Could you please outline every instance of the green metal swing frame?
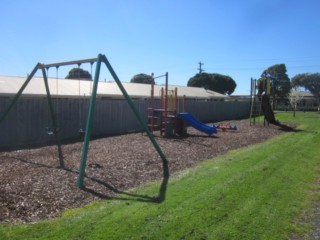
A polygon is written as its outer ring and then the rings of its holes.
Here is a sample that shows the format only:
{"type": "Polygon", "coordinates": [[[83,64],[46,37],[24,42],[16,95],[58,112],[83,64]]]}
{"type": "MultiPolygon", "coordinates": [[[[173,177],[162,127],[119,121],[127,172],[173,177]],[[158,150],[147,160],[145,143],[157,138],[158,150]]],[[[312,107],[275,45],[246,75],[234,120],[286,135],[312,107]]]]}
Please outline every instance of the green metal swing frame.
{"type": "MultiPolygon", "coordinates": [[[[57,126],[57,122],[52,102],[52,98],[50,92],[47,75],[45,69],[49,69],[51,67],[57,67],[76,64],[87,63],[92,63],[96,62],[95,76],[94,76],[89,108],[86,125],[82,151],[80,162],[79,173],[77,183],[78,188],[84,188],[84,181],[87,158],[89,146],[91,130],[92,128],[98,86],[101,64],[104,63],[117,84],[122,93],[140,124],[142,128],[147,134],[151,142],[161,158],[164,168],[167,168],[168,160],[149,129],[146,123],[134,105],[132,100],[123,86],[120,80],[105,55],[99,54],[97,58],[88,59],[48,64],[44,64],[38,63],[27,78],[2,115],[0,119],[0,125],[19,98],[24,90],[38,70],[41,68],[45,85],[50,114],[53,127],[53,132],[56,138],[59,154],[59,159],[60,167],[64,169],[64,165],[59,132],[57,126]]],[[[168,171],[164,171],[166,174],[165,178],[169,177],[168,171]]]]}

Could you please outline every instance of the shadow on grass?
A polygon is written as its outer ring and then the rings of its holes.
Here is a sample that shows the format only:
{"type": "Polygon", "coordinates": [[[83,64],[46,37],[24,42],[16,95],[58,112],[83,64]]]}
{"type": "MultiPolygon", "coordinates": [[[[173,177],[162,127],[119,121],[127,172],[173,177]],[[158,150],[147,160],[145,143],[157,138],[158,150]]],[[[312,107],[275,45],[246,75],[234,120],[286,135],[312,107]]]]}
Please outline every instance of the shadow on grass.
{"type": "Polygon", "coordinates": [[[294,127],[290,126],[280,123],[276,123],[278,124],[274,124],[279,127],[281,131],[288,132],[299,132],[303,131],[303,130],[295,128],[298,126],[292,126],[294,127]]]}

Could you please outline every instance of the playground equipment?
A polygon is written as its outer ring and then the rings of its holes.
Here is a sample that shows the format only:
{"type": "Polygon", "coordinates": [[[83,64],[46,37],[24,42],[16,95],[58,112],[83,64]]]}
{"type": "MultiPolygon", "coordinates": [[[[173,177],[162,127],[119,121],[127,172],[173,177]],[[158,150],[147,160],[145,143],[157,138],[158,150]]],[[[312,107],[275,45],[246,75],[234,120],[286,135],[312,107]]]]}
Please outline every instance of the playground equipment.
{"type": "Polygon", "coordinates": [[[176,87],[174,90],[168,90],[168,73],[157,77],[152,74],[151,95],[150,106],[148,109],[148,125],[151,133],[159,129],[161,136],[170,137],[177,134],[181,135],[182,134],[186,133],[185,122],[196,129],[209,135],[211,135],[217,132],[215,126],[209,126],[201,122],[189,113],[185,112],[185,103],[187,97],[183,96],[182,101],[182,111],[183,112],[179,113],[179,101],[176,87]],[[155,108],[154,97],[154,90],[155,78],[165,77],[165,89],[162,88],[160,93],[161,99],[161,106],[159,109],[155,108]]]}
{"type": "Polygon", "coordinates": [[[278,122],[275,118],[270,102],[270,80],[266,79],[258,81],[255,79],[251,79],[251,100],[250,121],[250,125],[255,123],[256,117],[261,115],[262,113],[264,116],[264,120],[265,120],[269,123],[274,124],[278,124],[278,122]]]}
{"type": "Polygon", "coordinates": [[[57,70],[61,66],[86,63],[96,63],[95,75],[94,77],[90,101],[85,130],[84,131],[84,138],[77,185],[80,189],[84,187],[83,179],[84,180],[86,164],[88,152],[90,137],[93,121],[94,111],[100,72],[101,64],[104,63],[117,84],[122,93],[141,126],[147,134],[154,147],[160,156],[163,164],[165,179],[169,178],[169,173],[167,169],[168,162],[160,147],[157,143],[154,137],[133,103],[105,55],[99,54],[97,58],[88,59],[48,64],[37,63],[36,65],[8,106],[0,118],[0,125],[17,101],[28,84],[39,69],[43,70],[42,71],[44,81],[46,90],[48,103],[53,127],[52,132],[55,135],[58,147],[60,167],[64,168],[63,156],[62,153],[58,129],[50,92],[48,82],[47,75],[45,69],[49,69],[51,67],[56,67],[57,70]]]}
{"type": "Polygon", "coordinates": [[[215,133],[217,133],[216,127],[214,125],[211,127],[203,123],[197,119],[191,114],[186,112],[183,112],[178,114],[178,118],[180,118],[184,120],[190,125],[196,129],[209,135],[211,135],[215,133]]]}
{"type": "Polygon", "coordinates": [[[156,130],[160,130],[160,135],[168,137],[172,136],[176,133],[177,121],[177,117],[176,117],[178,105],[177,88],[173,90],[168,90],[168,73],[166,72],[165,74],[160,76],[154,77],[154,74],[152,73],[151,95],[150,102],[150,106],[148,109],[148,124],[149,128],[152,133],[156,130]],[[165,89],[161,88],[160,94],[161,98],[161,104],[160,108],[155,108],[154,95],[154,91],[155,79],[160,78],[165,76],[165,89]]]}
{"type": "Polygon", "coordinates": [[[220,129],[224,132],[228,130],[236,130],[238,129],[236,125],[226,124],[214,124],[214,126],[216,129],[220,129]]]}

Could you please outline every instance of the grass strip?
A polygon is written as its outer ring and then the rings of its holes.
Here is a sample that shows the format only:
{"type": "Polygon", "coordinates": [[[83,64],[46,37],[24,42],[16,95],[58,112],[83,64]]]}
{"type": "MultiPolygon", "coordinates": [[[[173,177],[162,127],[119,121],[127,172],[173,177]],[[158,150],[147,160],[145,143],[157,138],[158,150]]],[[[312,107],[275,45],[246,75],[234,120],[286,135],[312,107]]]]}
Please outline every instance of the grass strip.
{"type": "MultiPolygon", "coordinates": [[[[320,152],[319,148],[320,136],[320,115],[316,113],[297,113],[294,119],[290,113],[281,113],[276,115],[280,121],[293,122],[301,124],[297,131],[283,134],[263,143],[232,151],[222,156],[209,160],[204,161],[193,169],[188,169],[173,176],[169,181],[166,200],[161,203],[142,202],[139,197],[126,200],[111,200],[91,203],[86,207],[67,211],[59,218],[34,224],[26,224],[16,225],[4,224],[0,225],[0,239],[134,239],[286,239],[293,233],[304,234],[309,227],[302,224],[297,224],[295,220],[303,210],[307,208],[311,198],[319,198],[319,194],[314,191],[317,186],[314,181],[319,177],[320,169],[320,152]]],[[[147,196],[157,195],[159,188],[159,183],[156,183],[134,190],[135,194],[147,196]]]]}

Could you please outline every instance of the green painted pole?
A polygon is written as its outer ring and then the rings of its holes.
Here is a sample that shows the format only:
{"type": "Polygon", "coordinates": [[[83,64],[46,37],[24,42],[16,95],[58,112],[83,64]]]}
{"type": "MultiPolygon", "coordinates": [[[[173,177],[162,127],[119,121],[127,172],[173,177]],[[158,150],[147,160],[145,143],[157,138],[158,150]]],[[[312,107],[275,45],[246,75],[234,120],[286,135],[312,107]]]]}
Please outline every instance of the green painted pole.
{"type": "Polygon", "coordinates": [[[46,76],[45,68],[42,68],[42,70],[45,86],[47,97],[50,113],[51,119],[53,126],[53,132],[55,136],[57,143],[58,147],[59,159],[60,166],[61,168],[65,168],[64,164],[62,151],[61,146],[60,135],[58,130],[56,117],[54,112],[54,108],[52,102],[52,100],[48,83],[47,74],[46,76]]]}
{"type": "Polygon", "coordinates": [[[97,59],[97,63],[96,67],[95,74],[90,102],[88,115],[87,120],[85,133],[82,151],[82,156],[81,158],[79,172],[77,184],[79,188],[83,188],[84,186],[83,181],[85,176],[85,172],[87,157],[91,130],[94,113],[95,104],[97,92],[101,63],[102,56],[103,55],[99,54],[97,59]]]}
{"type": "MultiPolygon", "coordinates": [[[[167,165],[168,162],[166,157],[162,151],[160,147],[156,141],[153,135],[150,131],[145,122],[136,108],[132,101],[130,97],[127,93],[120,80],[113,69],[111,65],[105,56],[104,54],[102,60],[105,63],[108,69],[116,82],[122,93],[126,99],[131,109],[135,115],[139,122],[141,126],[147,134],[154,147],[160,156],[164,165],[167,165]]],[[[166,172],[167,175],[170,172],[166,172]]],[[[167,177],[169,176],[164,176],[167,177]]]]}
{"type": "Polygon", "coordinates": [[[14,105],[17,101],[20,96],[28,84],[39,68],[39,66],[42,64],[38,63],[30,74],[27,78],[23,85],[22,85],[20,89],[15,96],[6,109],[2,115],[0,119],[0,124],[3,121],[14,105]]]}

